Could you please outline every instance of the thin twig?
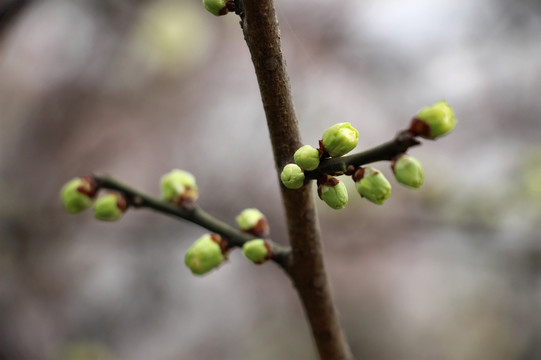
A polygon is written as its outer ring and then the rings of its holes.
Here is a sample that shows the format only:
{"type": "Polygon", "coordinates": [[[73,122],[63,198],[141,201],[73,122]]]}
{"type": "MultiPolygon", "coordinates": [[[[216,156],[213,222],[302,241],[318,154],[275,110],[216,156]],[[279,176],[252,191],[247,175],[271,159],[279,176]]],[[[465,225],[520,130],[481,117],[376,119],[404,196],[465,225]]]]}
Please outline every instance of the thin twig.
{"type": "Polygon", "coordinates": [[[411,147],[421,144],[410,131],[405,130],[398,133],[393,140],[365,151],[347,156],[326,159],[322,160],[318,168],[312,171],[306,171],[305,176],[306,180],[317,179],[323,175],[329,173],[343,173],[347,171],[348,166],[352,166],[357,167],[378,161],[391,160],[396,156],[407,151],[411,147]]]}
{"type": "MultiPolygon", "coordinates": [[[[244,243],[255,238],[253,235],[243,232],[214,217],[196,205],[185,206],[181,206],[152,197],[141,192],[111,177],[99,175],[93,175],[92,177],[97,183],[98,188],[113,190],[122,193],[126,198],[130,206],[134,208],[146,208],[194,223],[210,231],[218,234],[227,239],[228,248],[242,247],[244,243]]],[[[289,273],[289,269],[290,249],[274,242],[268,239],[265,240],[271,245],[271,250],[273,255],[272,260],[281,266],[285,271],[289,273]]]]}

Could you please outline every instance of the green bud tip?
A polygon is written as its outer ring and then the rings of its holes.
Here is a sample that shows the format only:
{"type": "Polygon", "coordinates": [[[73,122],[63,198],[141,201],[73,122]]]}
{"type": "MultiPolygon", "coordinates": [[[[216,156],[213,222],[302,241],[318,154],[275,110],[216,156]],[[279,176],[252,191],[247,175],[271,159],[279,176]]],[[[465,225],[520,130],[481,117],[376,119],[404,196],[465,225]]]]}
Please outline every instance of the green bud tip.
{"type": "Polygon", "coordinates": [[[198,189],[195,178],[191,173],[181,170],[176,169],[162,176],[160,184],[161,186],[162,199],[177,204],[182,205],[195,202],[199,196],[198,189]]]}
{"type": "Polygon", "coordinates": [[[109,193],[103,196],[102,196],[96,200],[93,207],[94,215],[98,220],[109,221],[115,221],[120,219],[123,215],[127,208],[127,203],[125,198],[122,194],[116,193],[109,193]]]}
{"type": "Polygon", "coordinates": [[[393,171],[395,175],[396,180],[402,184],[414,188],[418,188],[422,185],[424,180],[424,176],[422,166],[420,162],[413,157],[406,154],[402,154],[393,160],[391,166],[393,171]]]}
{"type": "Polygon", "coordinates": [[[445,135],[454,129],[456,122],[452,108],[444,101],[440,101],[432,105],[428,106],[421,109],[411,123],[409,130],[418,136],[429,139],[435,139],[444,135],[445,135]]]}
{"type": "Polygon", "coordinates": [[[240,229],[244,231],[252,234],[259,237],[263,237],[267,236],[269,232],[269,228],[267,220],[263,214],[257,209],[253,208],[243,210],[236,218],[236,221],[240,229]]]}
{"type": "Polygon", "coordinates": [[[320,155],[318,150],[313,147],[309,145],[304,145],[297,150],[294,154],[294,159],[296,164],[301,168],[310,171],[315,170],[319,165],[320,159],[320,155]]]}
{"type": "Polygon", "coordinates": [[[386,199],[390,197],[391,193],[391,185],[382,173],[373,167],[368,166],[357,169],[353,176],[357,184],[357,189],[360,195],[375,204],[382,205],[386,199]]]}
{"type": "Polygon", "coordinates": [[[304,172],[298,165],[294,164],[287,164],[284,168],[280,176],[282,182],[286,188],[291,189],[297,189],[303,186],[305,178],[304,172]]]}
{"type": "Polygon", "coordinates": [[[71,180],[62,187],[60,194],[61,200],[67,212],[71,214],[77,214],[87,209],[92,206],[93,198],[95,197],[97,189],[97,183],[92,177],[79,177],[71,180]]]}
{"type": "Polygon", "coordinates": [[[340,123],[336,124],[324,131],[321,143],[323,146],[325,151],[332,157],[338,157],[344,155],[352,150],[356,147],[358,142],[359,132],[348,122],[346,123],[340,123]]]}
{"type": "Polygon", "coordinates": [[[255,239],[247,242],[243,245],[243,255],[251,261],[257,264],[261,264],[270,258],[271,254],[271,247],[267,242],[262,239],[255,239]]]}
{"type": "Polygon", "coordinates": [[[185,265],[196,275],[202,275],[219,266],[225,259],[224,253],[222,248],[224,244],[223,238],[216,234],[206,234],[194,242],[185,255],[185,265]]]}
{"type": "Polygon", "coordinates": [[[337,179],[333,177],[329,177],[326,181],[318,185],[318,194],[321,199],[329,206],[334,209],[341,209],[345,207],[348,201],[348,195],[347,190],[345,185],[337,179]]]}
{"type": "Polygon", "coordinates": [[[233,11],[234,9],[234,2],[232,1],[220,0],[203,0],[203,4],[206,9],[207,10],[211,13],[216,16],[226,15],[229,11],[233,11]]]}

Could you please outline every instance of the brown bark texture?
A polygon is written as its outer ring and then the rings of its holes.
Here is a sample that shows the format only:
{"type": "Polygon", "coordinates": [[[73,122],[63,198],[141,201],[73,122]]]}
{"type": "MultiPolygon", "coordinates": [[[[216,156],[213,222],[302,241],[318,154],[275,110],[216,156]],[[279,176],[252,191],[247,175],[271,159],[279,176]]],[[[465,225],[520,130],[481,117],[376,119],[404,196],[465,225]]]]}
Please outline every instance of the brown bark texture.
{"type": "MultiPolygon", "coordinates": [[[[348,360],[353,359],[349,346],[346,341],[331,295],[323,258],[319,226],[313,196],[311,183],[297,190],[288,190],[281,184],[281,193],[286,212],[289,235],[292,249],[290,260],[290,275],[300,297],[314,337],[320,357],[324,360],[348,360]]],[[[244,12],[241,16],[241,24],[246,42],[250,51],[260,89],[273,149],[276,169],[279,174],[282,167],[293,160],[293,154],[302,144],[291,93],[290,84],[282,51],[278,24],[272,0],[244,0],[244,12]]]]}

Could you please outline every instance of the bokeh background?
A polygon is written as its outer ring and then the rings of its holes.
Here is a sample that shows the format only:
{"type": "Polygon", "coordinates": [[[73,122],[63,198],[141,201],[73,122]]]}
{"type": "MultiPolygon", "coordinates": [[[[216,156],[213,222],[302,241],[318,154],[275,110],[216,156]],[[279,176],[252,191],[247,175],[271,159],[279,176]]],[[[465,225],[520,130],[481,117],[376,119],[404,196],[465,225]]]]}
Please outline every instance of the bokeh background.
{"type": "MultiPolygon", "coordinates": [[[[316,359],[313,343],[293,286],[275,264],[256,267],[244,259],[239,251],[232,252],[229,263],[204,277],[193,277],[183,263],[184,252],[205,229],[148,211],[130,211],[115,224],[95,221],[90,211],[76,217],[65,214],[59,201],[58,191],[68,179],[97,171],[110,174],[157,197],[160,175],[178,167],[197,175],[201,207],[229,223],[245,207],[258,207],[270,219],[272,240],[287,244],[285,222],[262,106],[250,57],[235,15],[216,18],[205,11],[199,0],[3,0],[0,7],[0,360],[171,360],[175,359],[226,360],[316,359]]],[[[391,139],[421,107],[445,98],[453,107],[460,122],[452,135],[410,150],[425,166],[425,185],[416,192],[393,182],[393,195],[381,208],[355,196],[351,185],[350,204],[339,212],[318,204],[328,269],[336,302],[353,351],[359,359],[525,360],[541,359],[541,4],[534,0],[440,0],[366,0],[276,0],[276,4],[303,140],[315,146],[324,129],[337,122],[349,121],[360,130],[359,150],[391,139]]],[[[392,178],[387,162],[375,165],[392,178]]]]}

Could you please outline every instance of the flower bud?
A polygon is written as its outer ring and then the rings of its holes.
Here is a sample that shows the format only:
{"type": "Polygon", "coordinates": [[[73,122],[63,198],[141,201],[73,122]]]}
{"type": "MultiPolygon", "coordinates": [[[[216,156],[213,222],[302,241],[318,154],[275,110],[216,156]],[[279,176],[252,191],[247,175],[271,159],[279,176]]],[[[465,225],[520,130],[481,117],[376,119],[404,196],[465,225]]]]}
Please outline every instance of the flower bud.
{"type": "Polygon", "coordinates": [[[423,170],[421,164],[418,160],[413,157],[406,154],[402,154],[393,160],[391,167],[395,175],[396,180],[401,183],[407,186],[414,188],[419,188],[423,184],[424,178],[423,170]]]}
{"type": "Polygon", "coordinates": [[[62,187],[60,195],[62,201],[68,213],[73,214],[79,213],[87,209],[91,206],[97,190],[97,185],[94,179],[87,177],[79,177],[71,180],[62,187]]]}
{"type": "Polygon", "coordinates": [[[296,164],[301,168],[309,171],[314,170],[319,166],[320,159],[320,155],[318,150],[313,147],[309,145],[304,145],[297,150],[294,154],[294,159],[296,164]]]}
{"type": "Polygon", "coordinates": [[[204,7],[211,13],[216,16],[224,15],[228,13],[229,11],[226,0],[203,0],[204,7]]]}
{"type": "Polygon", "coordinates": [[[187,267],[189,267],[193,274],[202,275],[219,266],[225,259],[222,248],[224,240],[218,234],[206,234],[194,242],[185,255],[185,263],[187,267]]]}
{"type": "Polygon", "coordinates": [[[103,196],[102,196],[96,200],[93,207],[94,215],[97,219],[105,221],[115,221],[120,219],[127,208],[127,204],[126,200],[122,194],[116,193],[109,193],[103,196]]]}
{"type": "Polygon", "coordinates": [[[448,133],[453,130],[456,124],[456,119],[454,116],[452,108],[444,101],[440,101],[432,105],[428,106],[421,109],[411,123],[410,127],[410,131],[419,136],[429,139],[435,139],[448,133]]]}
{"type": "Polygon", "coordinates": [[[387,198],[391,195],[391,185],[382,173],[373,167],[367,166],[357,170],[353,176],[357,184],[357,189],[360,195],[375,204],[382,205],[387,198]]]}
{"type": "Polygon", "coordinates": [[[340,209],[344,208],[348,201],[348,195],[346,187],[344,184],[335,178],[330,178],[334,180],[334,184],[327,182],[318,186],[318,194],[321,199],[329,206],[334,209],[340,209]]]}
{"type": "Polygon", "coordinates": [[[176,169],[164,175],[161,179],[161,185],[162,199],[174,203],[181,205],[188,203],[192,203],[196,201],[198,197],[198,189],[195,178],[191,173],[176,169]]]}
{"type": "Polygon", "coordinates": [[[280,176],[282,182],[286,188],[291,189],[297,189],[303,186],[305,178],[304,172],[302,170],[298,165],[294,164],[287,164],[284,168],[280,176]]]}
{"type": "Polygon", "coordinates": [[[247,242],[243,245],[243,253],[248,259],[257,264],[263,264],[266,260],[270,258],[271,254],[271,249],[268,243],[261,239],[255,239],[247,242]]]}
{"type": "Polygon", "coordinates": [[[269,232],[269,228],[267,220],[263,214],[257,209],[253,208],[243,210],[236,218],[236,221],[240,229],[245,232],[253,234],[254,236],[263,237],[267,236],[269,232]]]}
{"type": "Polygon", "coordinates": [[[346,123],[340,123],[336,124],[324,131],[322,139],[322,143],[325,151],[332,157],[339,157],[351,151],[356,147],[358,142],[359,132],[348,122],[346,123]]]}

